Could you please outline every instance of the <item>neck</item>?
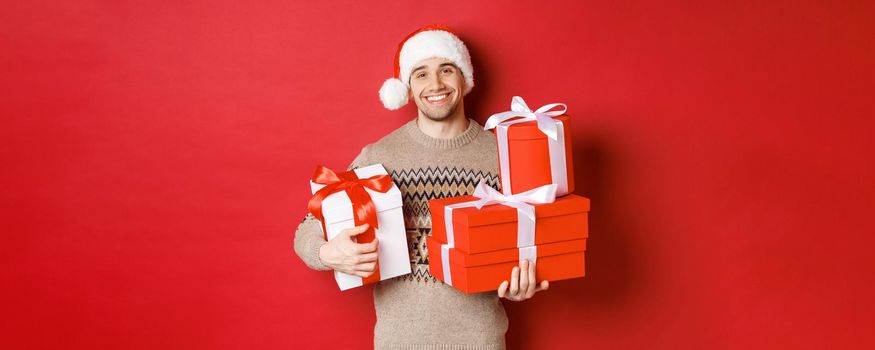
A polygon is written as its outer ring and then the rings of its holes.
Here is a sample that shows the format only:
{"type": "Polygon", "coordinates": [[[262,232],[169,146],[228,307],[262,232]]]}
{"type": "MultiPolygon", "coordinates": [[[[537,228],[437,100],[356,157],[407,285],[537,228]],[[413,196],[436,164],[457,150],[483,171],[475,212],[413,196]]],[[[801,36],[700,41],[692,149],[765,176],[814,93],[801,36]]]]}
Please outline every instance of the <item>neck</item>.
{"type": "Polygon", "coordinates": [[[458,109],[450,116],[442,120],[433,120],[425,116],[420,112],[418,113],[417,122],[417,127],[425,134],[431,137],[441,139],[451,139],[461,134],[467,130],[469,121],[465,116],[463,105],[460,105],[458,109]]]}

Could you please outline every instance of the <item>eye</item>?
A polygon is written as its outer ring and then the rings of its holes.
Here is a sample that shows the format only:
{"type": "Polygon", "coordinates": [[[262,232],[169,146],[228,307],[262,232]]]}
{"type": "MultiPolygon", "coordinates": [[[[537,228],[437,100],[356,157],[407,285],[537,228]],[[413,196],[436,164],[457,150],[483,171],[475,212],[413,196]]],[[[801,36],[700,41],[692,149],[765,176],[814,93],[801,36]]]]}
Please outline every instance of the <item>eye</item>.
{"type": "Polygon", "coordinates": [[[424,77],[425,77],[425,73],[424,72],[420,72],[418,73],[417,73],[415,77],[418,79],[420,79],[424,77]]]}
{"type": "Polygon", "coordinates": [[[451,74],[455,71],[451,68],[444,68],[443,71],[444,74],[451,74]]]}

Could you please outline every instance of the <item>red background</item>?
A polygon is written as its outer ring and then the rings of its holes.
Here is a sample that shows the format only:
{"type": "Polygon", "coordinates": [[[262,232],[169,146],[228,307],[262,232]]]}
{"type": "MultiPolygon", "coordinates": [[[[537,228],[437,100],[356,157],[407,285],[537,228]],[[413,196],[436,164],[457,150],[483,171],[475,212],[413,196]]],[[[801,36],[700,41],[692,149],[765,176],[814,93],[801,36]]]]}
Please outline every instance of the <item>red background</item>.
{"type": "Polygon", "coordinates": [[[3,216],[2,273],[2,348],[365,348],[371,346],[374,320],[370,287],[340,293],[329,274],[308,270],[292,251],[292,232],[306,211],[307,179],[317,164],[344,168],[364,146],[415,116],[411,105],[396,113],[381,109],[376,90],[390,74],[396,42],[413,29],[430,22],[446,23],[459,31],[474,56],[477,85],[466,101],[468,115],[482,122],[492,113],[507,110],[512,95],[522,95],[533,107],[552,102],[567,102],[572,116],[578,193],[593,199],[586,279],[559,282],[527,303],[506,303],[511,321],[507,338],[511,349],[552,348],[873,348],[873,220],[873,122],[875,5],[870,1],[731,1],[727,2],[673,1],[634,4],[537,1],[527,4],[501,2],[376,4],[369,2],[247,2],[5,1],[0,10],[3,216]]]}

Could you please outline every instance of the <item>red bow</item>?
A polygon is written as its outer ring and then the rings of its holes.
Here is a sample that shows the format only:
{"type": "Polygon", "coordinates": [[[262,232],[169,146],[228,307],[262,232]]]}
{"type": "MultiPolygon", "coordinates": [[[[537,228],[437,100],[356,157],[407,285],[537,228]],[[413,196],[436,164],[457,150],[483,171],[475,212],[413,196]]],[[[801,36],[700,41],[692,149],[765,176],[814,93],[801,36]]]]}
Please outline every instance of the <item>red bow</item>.
{"type": "Polygon", "coordinates": [[[356,226],[366,223],[370,226],[368,231],[373,232],[378,226],[375,206],[369,194],[365,188],[384,193],[391,189],[392,185],[391,177],[387,175],[377,175],[364,179],[359,179],[354,171],[342,172],[338,174],[320,164],[312,177],[312,182],[327,185],[315,193],[308,203],[308,210],[318,219],[324,223],[324,219],[322,211],[322,201],[335,192],[345,191],[352,204],[354,216],[354,222],[356,226]]]}

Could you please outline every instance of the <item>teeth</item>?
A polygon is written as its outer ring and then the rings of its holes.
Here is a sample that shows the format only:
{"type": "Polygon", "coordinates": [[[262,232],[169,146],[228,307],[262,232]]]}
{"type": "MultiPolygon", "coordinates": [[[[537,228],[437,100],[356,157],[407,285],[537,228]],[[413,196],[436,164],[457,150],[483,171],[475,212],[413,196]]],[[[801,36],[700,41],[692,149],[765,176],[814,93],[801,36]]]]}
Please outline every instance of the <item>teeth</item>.
{"type": "Polygon", "coordinates": [[[444,95],[434,96],[427,97],[427,100],[430,101],[438,101],[443,99],[447,97],[447,94],[444,95]]]}

